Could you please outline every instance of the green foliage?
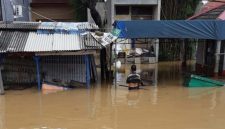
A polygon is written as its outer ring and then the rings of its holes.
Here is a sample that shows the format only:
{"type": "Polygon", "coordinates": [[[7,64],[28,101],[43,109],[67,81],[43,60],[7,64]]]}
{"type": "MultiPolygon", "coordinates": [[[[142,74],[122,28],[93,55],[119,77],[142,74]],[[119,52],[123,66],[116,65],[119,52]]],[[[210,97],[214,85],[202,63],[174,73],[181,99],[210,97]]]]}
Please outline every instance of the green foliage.
{"type": "Polygon", "coordinates": [[[73,6],[74,10],[74,19],[79,22],[82,22],[87,21],[87,8],[82,2],[82,0],[70,0],[70,4],[73,6]]]}
{"type": "Polygon", "coordinates": [[[194,14],[196,7],[200,0],[162,0],[162,10],[161,8],[162,15],[161,19],[166,20],[174,20],[172,19],[176,20],[176,19],[178,20],[182,19],[186,19],[194,14]]]}
{"type": "MultiPolygon", "coordinates": [[[[162,0],[161,19],[164,20],[184,20],[192,16],[193,15],[200,0],[162,0]]],[[[175,40],[160,40],[159,51],[159,60],[178,60],[180,59],[181,49],[181,41],[179,40],[173,39],[175,40]]],[[[189,42],[187,46],[186,46],[188,51],[187,52],[187,58],[189,59],[193,59],[193,54],[195,50],[195,46],[196,46],[195,42],[191,42],[189,39],[189,42]]]]}

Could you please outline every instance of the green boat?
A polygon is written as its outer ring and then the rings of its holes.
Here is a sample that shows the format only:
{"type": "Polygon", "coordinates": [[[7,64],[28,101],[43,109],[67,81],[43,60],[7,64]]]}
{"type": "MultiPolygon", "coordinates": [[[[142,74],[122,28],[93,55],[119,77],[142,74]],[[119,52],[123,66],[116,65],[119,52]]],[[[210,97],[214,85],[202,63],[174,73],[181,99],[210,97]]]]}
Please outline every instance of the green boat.
{"type": "Polygon", "coordinates": [[[225,83],[220,81],[214,80],[209,78],[196,75],[191,74],[190,76],[185,77],[184,84],[185,86],[190,87],[209,87],[224,86],[225,84],[225,83]]]}

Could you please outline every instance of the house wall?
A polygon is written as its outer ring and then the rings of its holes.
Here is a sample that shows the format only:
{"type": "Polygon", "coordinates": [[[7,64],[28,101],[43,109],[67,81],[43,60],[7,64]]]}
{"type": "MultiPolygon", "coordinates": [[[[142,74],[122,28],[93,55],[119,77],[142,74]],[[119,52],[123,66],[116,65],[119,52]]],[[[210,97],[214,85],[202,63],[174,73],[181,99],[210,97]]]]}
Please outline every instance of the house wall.
{"type": "Polygon", "coordinates": [[[2,21],[2,5],[1,0],[0,1],[0,21],[2,21]]]}
{"type": "Polygon", "coordinates": [[[2,75],[3,83],[5,87],[8,86],[14,86],[31,85],[35,85],[37,81],[36,80],[36,69],[35,64],[32,57],[21,57],[9,56],[11,57],[6,57],[3,62],[3,66],[2,75]]]}
{"type": "Polygon", "coordinates": [[[30,15],[29,6],[29,0],[12,0],[12,2],[9,1],[11,0],[1,0],[2,7],[2,11],[3,21],[28,21],[30,20],[29,13],[30,15]],[[13,5],[22,5],[23,15],[22,17],[14,19],[13,9],[13,5]]]}
{"type": "Polygon", "coordinates": [[[85,60],[84,56],[48,56],[44,57],[41,57],[41,67],[43,75],[43,80],[47,82],[53,83],[64,84],[69,84],[71,80],[80,82],[85,83],[86,81],[86,71],[85,60]]]}
{"type": "Polygon", "coordinates": [[[30,5],[28,4],[30,4],[29,0],[13,0],[13,4],[16,5],[22,5],[23,7],[22,6],[23,16],[22,17],[14,19],[14,21],[30,21],[30,17],[29,13],[30,15],[30,10],[29,9],[30,5]]]}
{"type": "MultiPolygon", "coordinates": [[[[72,7],[64,6],[57,6],[59,7],[51,6],[38,6],[36,7],[32,7],[32,11],[37,12],[37,13],[42,15],[48,18],[52,19],[56,21],[63,21],[65,22],[70,21],[74,21],[74,12],[72,7]]],[[[32,21],[48,21],[48,20],[33,13],[32,16],[32,21]]]]}
{"type": "Polygon", "coordinates": [[[161,0],[112,0],[108,2],[111,2],[111,23],[114,23],[115,20],[132,20],[130,14],[126,16],[119,16],[115,14],[115,7],[118,5],[127,5],[131,6],[138,5],[144,6],[142,5],[148,6],[146,5],[154,7],[153,8],[153,15],[152,19],[156,20],[160,20],[161,4],[161,0]]]}
{"type": "MultiPolygon", "coordinates": [[[[82,84],[86,84],[87,80],[87,76],[89,76],[91,81],[92,80],[97,80],[96,65],[95,67],[94,57],[90,55],[87,57],[89,57],[88,61],[90,65],[89,66],[89,75],[87,72],[87,60],[85,59],[86,55],[65,55],[61,56],[59,55],[56,55],[52,56],[41,56],[40,59],[40,71],[41,81],[44,82],[60,85],[64,85],[67,86],[72,84],[73,83],[78,82],[82,84]]],[[[30,85],[33,86],[37,85],[37,76],[36,65],[32,55],[23,57],[24,56],[14,56],[17,54],[10,54],[12,55],[4,58],[3,65],[4,69],[2,71],[2,75],[4,87],[13,86],[14,88],[19,87],[30,85]]]]}
{"type": "Polygon", "coordinates": [[[157,5],[158,4],[158,0],[113,0],[113,3],[116,4],[127,4],[125,5],[129,4],[138,5],[138,4],[141,5],[145,4],[146,5],[157,5]]]}
{"type": "Polygon", "coordinates": [[[73,8],[72,5],[70,5],[68,1],[64,1],[60,0],[56,1],[41,1],[35,0],[37,1],[33,1],[31,4],[32,11],[36,13],[32,13],[32,21],[50,21],[46,18],[39,16],[42,15],[50,19],[57,21],[66,21],[64,22],[70,21],[74,21],[74,13],[75,13],[73,8]],[[39,15],[35,14],[37,13],[41,15],[39,15]]]}
{"type": "Polygon", "coordinates": [[[86,84],[88,81],[88,75],[90,80],[97,80],[97,76],[95,63],[94,60],[94,56],[90,55],[69,55],[59,56],[53,55],[55,56],[45,56],[41,57],[41,69],[42,77],[44,82],[56,84],[61,85],[71,85],[71,83],[76,82],[83,83],[81,84],[86,84]],[[88,57],[89,69],[87,66],[87,61],[86,57],[88,57]]]}
{"type": "MultiPolygon", "coordinates": [[[[107,0],[107,2],[98,2],[96,8],[99,12],[102,17],[103,23],[105,19],[107,22],[106,26],[104,27],[109,31],[110,31],[115,20],[132,20],[130,14],[128,15],[116,15],[115,12],[115,6],[120,5],[134,6],[139,5],[143,6],[144,5],[152,6],[153,10],[153,15],[152,19],[156,20],[160,20],[161,4],[161,0],[107,0]]],[[[90,13],[88,10],[88,20],[89,22],[93,22],[93,20],[90,15],[90,13]]]]}

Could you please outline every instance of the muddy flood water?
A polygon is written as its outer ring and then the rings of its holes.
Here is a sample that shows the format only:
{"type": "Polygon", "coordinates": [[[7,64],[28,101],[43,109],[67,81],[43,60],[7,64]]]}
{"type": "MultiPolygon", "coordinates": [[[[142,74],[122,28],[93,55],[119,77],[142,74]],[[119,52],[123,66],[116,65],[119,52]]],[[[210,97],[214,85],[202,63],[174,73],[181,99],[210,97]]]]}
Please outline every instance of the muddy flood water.
{"type": "Polygon", "coordinates": [[[118,85],[124,85],[126,75],[129,74],[129,65],[125,66],[118,70],[117,79],[117,87],[106,84],[99,84],[91,89],[80,88],[78,89],[46,94],[40,93],[39,94],[36,88],[19,91],[6,91],[5,95],[0,97],[0,129],[225,129],[225,87],[213,88],[188,88],[182,86],[182,75],[180,69],[179,62],[164,62],[157,65],[152,64],[146,65],[138,65],[137,68],[141,73],[147,84],[144,89],[133,91],[128,91],[128,89],[118,85]]]}

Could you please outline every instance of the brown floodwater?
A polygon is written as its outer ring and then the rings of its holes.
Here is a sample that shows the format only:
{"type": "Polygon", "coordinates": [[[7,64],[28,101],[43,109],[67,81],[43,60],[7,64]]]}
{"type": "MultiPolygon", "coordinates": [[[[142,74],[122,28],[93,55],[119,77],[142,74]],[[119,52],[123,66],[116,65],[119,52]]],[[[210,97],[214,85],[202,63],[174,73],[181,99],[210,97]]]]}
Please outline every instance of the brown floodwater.
{"type": "MultiPolygon", "coordinates": [[[[126,87],[118,86],[124,84],[126,75],[129,74],[129,65],[125,66],[118,70],[117,79],[117,87],[106,84],[98,85],[89,89],[78,89],[59,92],[46,94],[40,93],[39,94],[35,88],[21,91],[6,91],[5,95],[0,97],[0,129],[225,129],[225,87],[215,88],[187,88],[182,86],[182,75],[179,62],[164,62],[158,64],[138,65],[138,69],[148,84],[145,89],[133,91],[128,91],[126,87]]],[[[193,70],[190,65],[189,70],[193,70]]]]}

